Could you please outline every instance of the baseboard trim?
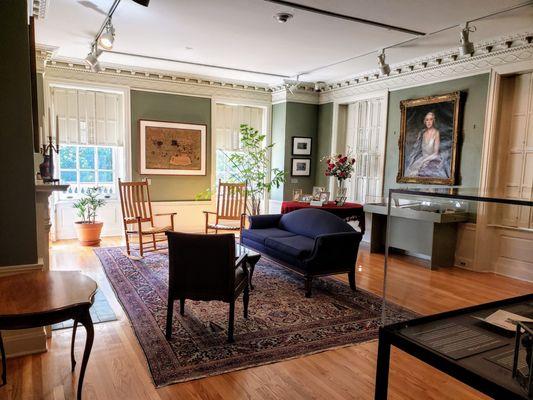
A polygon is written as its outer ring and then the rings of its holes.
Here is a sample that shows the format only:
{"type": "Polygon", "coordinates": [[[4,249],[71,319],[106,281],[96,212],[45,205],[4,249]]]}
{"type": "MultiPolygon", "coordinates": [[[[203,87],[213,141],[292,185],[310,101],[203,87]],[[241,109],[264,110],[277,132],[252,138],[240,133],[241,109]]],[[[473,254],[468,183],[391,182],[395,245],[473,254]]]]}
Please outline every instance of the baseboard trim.
{"type": "Polygon", "coordinates": [[[10,358],[33,354],[43,353],[47,351],[47,342],[46,344],[47,336],[44,327],[40,327],[38,328],[34,328],[19,330],[2,331],[2,336],[6,353],[6,358],[10,358]]]}
{"type": "Polygon", "coordinates": [[[0,277],[4,276],[11,275],[18,273],[43,270],[44,266],[43,258],[39,258],[36,263],[32,264],[14,265],[4,266],[0,266],[0,277]]]}

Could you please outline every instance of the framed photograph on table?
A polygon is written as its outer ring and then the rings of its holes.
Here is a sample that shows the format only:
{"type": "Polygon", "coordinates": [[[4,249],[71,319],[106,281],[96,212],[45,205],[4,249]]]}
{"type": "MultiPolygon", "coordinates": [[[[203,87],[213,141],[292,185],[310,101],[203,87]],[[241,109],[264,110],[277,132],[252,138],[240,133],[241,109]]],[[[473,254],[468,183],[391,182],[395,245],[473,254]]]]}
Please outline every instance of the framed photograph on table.
{"type": "Polygon", "coordinates": [[[319,197],[319,201],[323,203],[321,204],[324,204],[328,202],[330,197],[330,192],[328,192],[322,191],[324,192],[320,192],[319,197]]]}
{"type": "Polygon", "coordinates": [[[292,155],[305,156],[310,156],[311,154],[312,138],[308,137],[304,137],[294,136],[292,138],[292,155]]]}
{"type": "Polygon", "coordinates": [[[460,126],[461,102],[461,92],[454,92],[448,94],[400,101],[401,121],[399,143],[399,162],[397,182],[408,183],[454,185],[457,173],[456,169],[458,148],[458,138],[460,126]]]}
{"type": "Polygon", "coordinates": [[[311,174],[311,159],[309,158],[292,158],[291,161],[292,166],[291,169],[291,176],[300,177],[309,177],[311,174]]]}
{"type": "Polygon", "coordinates": [[[159,121],[139,120],[140,154],[140,174],[147,175],[206,175],[206,125],[159,121]]]}

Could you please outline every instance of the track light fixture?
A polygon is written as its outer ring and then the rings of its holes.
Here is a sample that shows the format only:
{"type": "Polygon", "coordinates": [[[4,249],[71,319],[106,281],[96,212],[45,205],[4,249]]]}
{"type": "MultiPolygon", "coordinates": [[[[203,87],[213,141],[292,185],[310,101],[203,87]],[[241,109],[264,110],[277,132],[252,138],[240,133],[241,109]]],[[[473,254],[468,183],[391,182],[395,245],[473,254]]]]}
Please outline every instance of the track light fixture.
{"type": "Polygon", "coordinates": [[[378,54],[377,58],[379,67],[380,73],[383,76],[388,76],[390,73],[390,68],[389,64],[386,63],[385,58],[385,54],[384,50],[381,50],[378,54]]]}
{"type": "Polygon", "coordinates": [[[459,50],[461,56],[470,55],[474,52],[474,45],[469,39],[469,33],[477,31],[475,26],[470,27],[468,22],[461,26],[460,41],[461,44],[459,50]]]}
{"type": "Polygon", "coordinates": [[[103,50],[99,50],[96,43],[92,43],[91,49],[90,53],[86,56],[85,61],[86,64],[90,67],[93,72],[97,72],[101,71],[101,67],[99,63],[98,58],[101,54],[103,50]]]}
{"type": "Polygon", "coordinates": [[[101,47],[106,50],[111,50],[113,46],[115,34],[115,30],[112,24],[111,19],[112,18],[108,18],[105,26],[104,30],[99,37],[98,42],[101,47]]]}

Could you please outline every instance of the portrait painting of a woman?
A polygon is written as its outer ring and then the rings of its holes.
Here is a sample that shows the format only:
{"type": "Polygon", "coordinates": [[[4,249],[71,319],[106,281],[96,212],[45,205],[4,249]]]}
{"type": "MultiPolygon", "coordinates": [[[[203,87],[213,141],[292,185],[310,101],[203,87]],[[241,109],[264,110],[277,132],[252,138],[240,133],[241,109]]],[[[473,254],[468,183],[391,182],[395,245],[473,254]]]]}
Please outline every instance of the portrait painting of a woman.
{"type": "Polygon", "coordinates": [[[459,92],[445,95],[412,100],[405,100],[401,102],[402,122],[400,133],[400,162],[397,182],[440,184],[454,185],[455,181],[455,167],[457,140],[459,101],[459,92]]]}

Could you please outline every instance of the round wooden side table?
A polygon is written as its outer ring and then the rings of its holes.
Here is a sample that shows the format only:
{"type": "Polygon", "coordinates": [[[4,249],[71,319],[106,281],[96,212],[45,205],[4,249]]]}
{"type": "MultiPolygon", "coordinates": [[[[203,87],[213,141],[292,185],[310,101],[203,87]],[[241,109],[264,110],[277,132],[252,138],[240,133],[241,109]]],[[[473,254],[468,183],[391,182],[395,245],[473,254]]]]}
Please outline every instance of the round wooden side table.
{"type": "MultiPolygon", "coordinates": [[[[94,338],[93,325],[89,310],[93,303],[97,285],[95,281],[82,273],[74,271],[39,271],[13,275],[0,278],[0,330],[11,330],[32,328],[55,324],[70,319],[74,319],[73,333],[71,345],[71,360],[72,372],[75,367],[74,347],[77,324],[81,323],[87,331],[87,335],[77,388],[77,400],[81,399],[82,389],[84,377],[94,338]]],[[[0,332],[0,350],[2,357],[2,383],[6,385],[6,360],[2,337],[0,332]]]]}

